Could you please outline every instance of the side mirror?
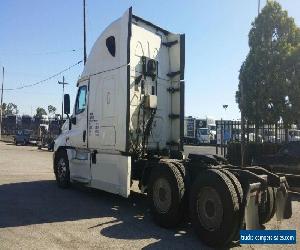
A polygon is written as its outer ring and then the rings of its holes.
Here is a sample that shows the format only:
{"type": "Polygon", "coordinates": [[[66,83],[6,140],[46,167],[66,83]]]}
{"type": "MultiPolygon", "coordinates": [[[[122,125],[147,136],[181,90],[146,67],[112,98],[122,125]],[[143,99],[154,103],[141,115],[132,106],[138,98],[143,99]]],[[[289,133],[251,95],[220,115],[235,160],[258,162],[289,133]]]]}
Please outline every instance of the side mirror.
{"type": "Polygon", "coordinates": [[[73,117],[72,115],[71,119],[71,123],[75,125],[76,125],[76,117],[75,116],[73,117]]]}
{"type": "Polygon", "coordinates": [[[64,114],[69,115],[70,113],[70,98],[69,94],[64,94],[64,114]]]}

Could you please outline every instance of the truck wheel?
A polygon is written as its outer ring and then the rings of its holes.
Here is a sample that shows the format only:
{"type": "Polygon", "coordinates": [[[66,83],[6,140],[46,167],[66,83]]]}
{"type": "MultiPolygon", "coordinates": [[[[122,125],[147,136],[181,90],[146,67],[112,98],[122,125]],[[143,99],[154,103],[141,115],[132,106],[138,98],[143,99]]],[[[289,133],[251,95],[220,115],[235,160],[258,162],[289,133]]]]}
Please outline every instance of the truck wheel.
{"type": "Polygon", "coordinates": [[[182,221],[184,214],[184,203],[183,199],[185,191],[185,188],[183,178],[179,170],[171,163],[161,163],[153,169],[150,176],[148,186],[148,198],[150,203],[153,216],[156,223],[163,227],[169,228],[178,225],[182,221]]]}
{"type": "Polygon", "coordinates": [[[56,179],[58,186],[62,188],[66,188],[70,186],[70,178],[69,163],[66,151],[65,150],[61,150],[57,152],[57,155],[55,161],[55,166],[54,170],[56,179]]]}
{"type": "Polygon", "coordinates": [[[238,197],[233,184],[229,178],[223,173],[215,169],[211,169],[200,172],[192,186],[190,196],[190,207],[189,205],[191,221],[193,226],[201,240],[206,244],[210,246],[217,247],[225,246],[232,242],[237,232],[240,221],[239,218],[239,206],[238,197]]]}
{"type": "Polygon", "coordinates": [[[275,213],[275,195],[274,188],[270,187],[268,187],[265,192],[266,197],[266,201],[265,202],[260,204],[258,208],[259,214],[259,221],[261,225],[266,223],[271,220],[275,213]]]}

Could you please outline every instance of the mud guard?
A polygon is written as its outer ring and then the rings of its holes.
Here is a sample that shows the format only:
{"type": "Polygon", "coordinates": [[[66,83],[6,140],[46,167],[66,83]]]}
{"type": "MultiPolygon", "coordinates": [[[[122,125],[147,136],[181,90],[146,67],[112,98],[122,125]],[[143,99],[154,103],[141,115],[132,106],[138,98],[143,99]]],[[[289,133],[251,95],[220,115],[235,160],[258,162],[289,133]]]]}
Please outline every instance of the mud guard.
{"type": "Polygon", "coordinates": [[[261,184],[259,183],[253,183],[249,185],[248,191],[246,197],[244,209],[245,209],[244,214],[244,221],[246,225],[246,229],[248,230],[261,229],[261,227],[259,223],[258,206],[260,198],[260,190],[261,184]]]}
{"type": "Polygon", "coordinates": [[[291,218],[292,212],[291,199],[288,191],[288,187],[289,187],[285,177],[280,177],[280,186],[276,191],[276,217],[278,221],[281,221],[283,219],[287,219],[291,218]]]}

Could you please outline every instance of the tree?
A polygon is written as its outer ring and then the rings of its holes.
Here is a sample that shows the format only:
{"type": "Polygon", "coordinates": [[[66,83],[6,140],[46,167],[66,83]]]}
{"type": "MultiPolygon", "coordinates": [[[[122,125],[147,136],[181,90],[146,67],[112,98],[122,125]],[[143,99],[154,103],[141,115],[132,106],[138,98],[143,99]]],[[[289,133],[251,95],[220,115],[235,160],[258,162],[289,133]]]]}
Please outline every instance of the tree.
{"type": "Polygon", "coordinates": [[[296,25],[293,18],[289,17],[287,12],[282,10],[280,4],[275,1],[268,1],[266,5],[252,24],[252,27],[249,33],[249,44],[250,50],[244,62],[241,67],[239,77],[239,87],[236,96],[236,100],[240,108],[244,108],[245,118],[249,121],[255,123],[256,127],[262,122],[277,123],[281,118],[286,128],[295,121],[295,117],[299,117],[300,113],[299,109],[300,105],[299,96],[300,92],[299,61],[300,29],[296,25]],[[240,85],[243,84],[244,96],[244,104],[241,103],[241,98],[240,85]]]}
{"type": "Polygon", "coordinates": [[[2,105],[2,109],[3,115],[17,115],[19,111],[16,104],[12,103],[7,103],[9,104],[3,103],[2,105]]]}
{"type": "Polygon", "coordinates": [[[36,110],[36,112],[35,117],[40,118],[42,118],[43,115],[47,115],[47,113],[44,108],[38,107],[36,110]]]}
{"type": "Polygon", "coordinates": [[[5,103],[3,103],[1,107],[2,111],[2,113],[4,116],[6,112],[7,104],[5,103]]]}
{"type": "Polygon", "coordinates": [[[55,115],[56,109],[57,108],[51,105],[48,106],[48,111],[49,115],[52,115],[50,114],[55,115]]]}
{"type": "Polygon", "coordinates": [[[300,124],[300,97],[299,99],[300,93],[300,45],[298,45],[292,52],[290,57],[288,63],[287,67],[290,72],[289,73],[289,81],[291,86],[289,90],[289,95],[288,95],[291,108],[294,120],[299,124],[300,124]]]}

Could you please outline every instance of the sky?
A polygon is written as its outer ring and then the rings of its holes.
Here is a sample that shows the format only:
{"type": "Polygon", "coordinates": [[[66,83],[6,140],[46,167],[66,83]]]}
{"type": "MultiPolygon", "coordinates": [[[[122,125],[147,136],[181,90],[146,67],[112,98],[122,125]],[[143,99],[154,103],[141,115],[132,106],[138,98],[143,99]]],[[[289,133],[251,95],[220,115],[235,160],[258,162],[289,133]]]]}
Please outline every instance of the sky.
{"type": "MultiPolygon", "coordinates": [[[[208,1],[198,0],[149,1],[139,0],[86,0],[87,30],[87,53],[89,53],[94,43],[105,27],[118,18],[132,5],[133,13],[172,32],[186,34],[185,101],[185,114],[201,118],[208,116],[217,119],[239,119],[240,115],[235,99],[235,93],[237,89],[239,69],[249,50],[248,45],[248,33],[257,14],[258,0],[212,0],[208,1]],[[226,111],[222,105],[228,105],[226,111]]],[[[5,68],[4,89],[35,83],[57,73],[82,60],[83,56],[83,17],[82,0],[0,0],[0,66],[5,68]]],[[[57,82],[62,80],[64,74],[67,84],[64,92],[70,94],[72,104],[76,94],[76,82],[83,69],[82,63],[60,75],[33,87],[12,91],[4,90],[3,101],[7,103],[12,102],[18,105],[20,114],[34,115],[37,107],[47,108],[51,104],[61,111],[62,87],[57,82]]],[[[300,26],[300,0],[279,0],[280,5],[295,19],[297,25],[300,26]]],[[[265,6],[266,0],[261,0],[261,7],[265,6]]]]}

